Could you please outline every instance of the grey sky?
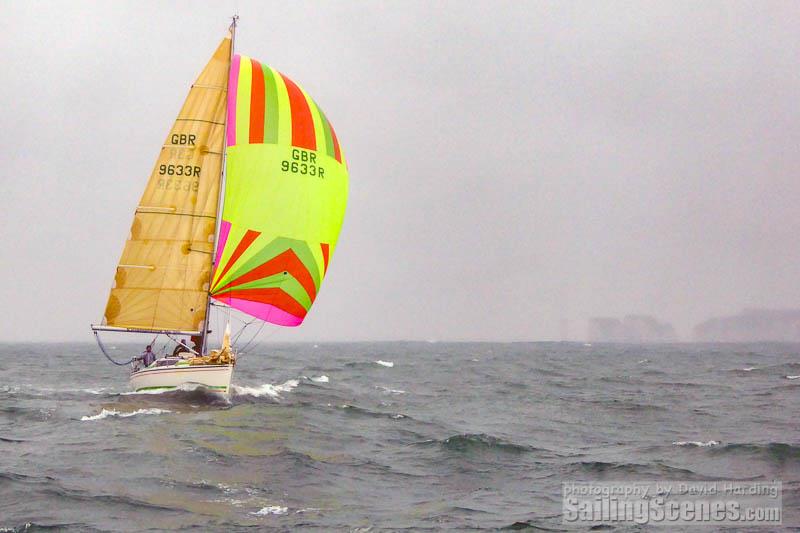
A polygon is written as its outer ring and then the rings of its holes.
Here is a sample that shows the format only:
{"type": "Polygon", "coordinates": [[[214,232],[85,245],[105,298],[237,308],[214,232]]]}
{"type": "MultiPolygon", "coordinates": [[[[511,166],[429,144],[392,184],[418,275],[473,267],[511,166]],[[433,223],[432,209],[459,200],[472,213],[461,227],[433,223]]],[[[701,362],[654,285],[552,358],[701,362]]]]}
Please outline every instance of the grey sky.
{"type": "Polygon", "coordinates": [[[271,338],[281,340],[410,339],[558,339],[566,328],[573,339],[583,337],[586,317],[649,313],[674,323],[681,334],[708,316],[735,312],[744,307],[798,307],[800,303],[800,150],[800,6],[795,2],[223,2],[40,3],[0,2],[0,53],[3,59],[0,126],[2,181],[0,238],[4,309],[1,339],[89,340],[88,324],[101,318],[116,263],[136,205],[159,148],[193,80],[212,53],[237,6],[241,18],[236,50],[264,61],[298,81],[327,112],[347,154],[351,175],[350,198],[341,241],[319,298],[302,328],[277,331],[271,338]]]}

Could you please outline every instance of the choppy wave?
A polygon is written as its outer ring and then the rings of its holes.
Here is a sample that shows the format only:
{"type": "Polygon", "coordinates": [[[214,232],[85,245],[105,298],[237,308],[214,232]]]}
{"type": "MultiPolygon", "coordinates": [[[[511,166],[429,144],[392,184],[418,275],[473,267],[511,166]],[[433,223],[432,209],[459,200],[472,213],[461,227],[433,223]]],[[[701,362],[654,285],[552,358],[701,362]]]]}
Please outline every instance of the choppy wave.
{"type": "Polygon", "coordinates": [[[614,399],[591,400],[586,403],[588,403],[599,405],[615,410],[641,412],[646,411],[669,411],[668,407],[662,405],[652,404],[646,404],[627,399],[620,399],[612,398],[614,399]]]}
{"type": "Polygon", "coordinates": [[[91,421],[104,419],[110,417],[115,417],[124,418],[139,415],[155,415],[167,413],[171,413],[172,411],[166,409],[154,408],[139,409],[131,412],[121,412],[113,409],[109,410],[104,408],[98,415],[89,415],[81,417],[81,421],[91,421]]]}
{"type": "Polygon", "coordinates": [[[800,445],[794,445],[786,443],[773,442],[763,444],[747,443],[733,443],[718,447],[713,448],[714,455],[747,455],[766,460],[781,462],[788,460],[800,460],[800,445]]]}
{"type": "Polygon", "coordinates": [[[530,446],[516,444],[488,434],[481,433],[479,434],[465,434],[455,435],[442,440],[438,443],[444,448],[451,451],[468,453],[472,452],[491,451],[511,453],[525,453],[537,449],[530,446]]]}
{"type": "Polygon", "coordinates": [[[4,527],[0,526],[0,533],[20,533],[28,531],[44,531],[49,530],[62,531],[66,530],[85,531],[89,531],[94,529],[84,523],[54,523],[42,524],[34,522],[26,522],[18,526],[10,527],[4,527]]]}
{"type": "Polygon", "coordinates": [[[109,390],[107,387],[101,387],[99,388],[89,388],[81,389],[82,392],[87,392],[85,393],[97,395],[104,394],[109,390]]]}
{"type": "Polygon", "coordinates": [[[625,474],[650,475],[677,475],[686,476],[687,479],[692,479],[699,476],[690,469],[675,467],[659,463],[650,463],[646,464],[638,463],[595,461],[583,461],[567,465],[567,470],[587,472],[595,474],[612,474],[616,475],[625,474]]]}
{"type": "Polygon", "coordinates": [[[264,507],[258,511],[249,513],[258,516],[275,515],[282,515],[287,514],[288,508],[283,506],[273,505],[264,507]]]}
{"type": "Polygon", "coordinates": [[[350,404],[343,404],[339,407],[350,413],[358,415],[380,418],[391,418],[393,419],[410,418],[406,415],[395,413],[391,413],[376,411],[350,404]]]}
{"type": "Polygon", "coordinates": [[[672,443],[673,445],[680,446],[707,447],[716,446],[720,444],[720,441],[710,440],[705,442],[701,441],[677,441],[672,443]]]}
{"type": "Polygon", "coordinates": [[[326,375],[320,375],[322,376],[314,377],[309,378],[312,382],[325,383],[329,382],[329,377],[326,375]]]}
{"type": "Polygon", "coordinates": [[[379,385],[376,385],[375,388],[384,392],[384,393],[391,394],[406,394],[405,390],[398,389],[394,389],[387,387],[379,385]]]}
{"type": "Polygon", "coordinates": [[[50,483],[56,481],[56,478],[44,475],[36,476],[22,474],[11,472],[0,472],[0,480],[4,480],[29,484],[50,483]]]}
{"type": "Polygon", "coordinates": [[[388,361],[376,360],[375,363],[382,366],[386,367],[390,367],[390,368],[394,366],[394,362],[388,361]]]}
{"type": "Polygon", "coordinates": [[[242,396],[263,397],[267,396],[276,399],[280,398],[282,392],[289,392],[299,385],[299,379],[291,379],[279,385],[267,384],[253,387],[247,386],[231,385],[231,389],[234,395],[242,396]]]}
{"type": "Polygon", "coordinates": [[[111,389],[107,387],[66,388],[42,387],[28,384],[23,387],[17,386],[4,386],[0,387],[0,393],[11,395],[23,395],[31,397],[45,397],[65,395],[86,394],[99,395],[111,393],[111,389]]]}
{"type": "Polygon", "coordinates": [[[800,379],[800,375],[788,375],[787,374],[786,379],[791,380],[800,379]]]}

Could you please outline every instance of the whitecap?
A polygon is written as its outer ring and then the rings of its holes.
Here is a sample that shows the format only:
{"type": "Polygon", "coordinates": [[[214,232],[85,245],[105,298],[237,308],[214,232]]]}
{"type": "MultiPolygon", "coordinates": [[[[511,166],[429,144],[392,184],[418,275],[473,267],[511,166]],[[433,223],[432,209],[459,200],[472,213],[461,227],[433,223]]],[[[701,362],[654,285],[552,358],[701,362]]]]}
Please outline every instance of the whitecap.
{"type": "Polygon", "coordinates": [[[124,418],[142,414],[155,415],[166,413],[170,413],[173,411],[157,408],[140,409],[130,412],[120,412],[112,409],[110,410],[104,408],[99,414],[95,415],[81,417],[81,421],[90,421],[104,419],[108,417],[117,417],[124,418]]]}
{"type": "Polygon", "coordinates": [[[223,483],[217,483],[216,486],[218,488],[226,493],[229,493],[236,492],[236,489],[235,489],[230,486],[223,483]]]}
{"type": "Polygon", "coordinates": [[[92,388],[81,389],[82,392],[86,392],[87,393],[97,395],[102,394],[108,389],[104,387],[99,387],[101,388],[91,389],[92,388]]]}
{"type": "Polygon", "coordinates": [[[742,370],[746,372],[747,372],[751,371],[755,369],[755,367],[744,367],[742,370]]]}
{"type": "Polygon", "coordinates": [[[311,381],[321,383],[325,383],[329,382],[329,378],[325,375],[322,375],[318,377],[310,377],[311,381]]]}
{"type": "Polygon", "coordinates": [[[800,375],[787,375],[786,378],[787,379],[791,380],[800,379],[800,375]]]}
{"type": "Polygon", "coordinates": [[[389,367],[391,367],[390,368],[394,366],[394,363],[390,361],[386,361],[378,360],[374,362],[382,366],[389,367]]]}
{"type": "Polygon", "coordinates": [[[222,503],[231,505],[237,507],[243,507],[248,502],[243,500],[224,498],[219,499],[209,500],[205,500],[212,503],[222,503]]]}
{"type": "Polygon", "coordinates": [[[406,394],[406,391],[398,389],[392,389],[384,386],[378,385],[376,385],[375,388],[384,391],[385,393],[392,394],[406,394]]]}
{"type": "Polygon", "coordinates": [[[253,387],[234,385],[231,386],[232,392],[237,395],[246,395],[258,397],[268,396],[274,398],[279,398],[281,392],[289,392],[300,384],[298,379],[291,379],[279,385],[265,384],[257,387],[253,387]]]}
{"type": "Polygon", "coordinates": [[[711,440],[706,442],[698,441],[681,441],[673,442],[672,445],[683,446],[708,447],[719,445],[719,441],[711,440]]]}
{"type": "Polygon", "coordinates": [[[288,513],[288,509],[289,508],[275,505],[264,507],[258,511],[249,513],[258,516],[275,515],[282,515],[288,513]]]}

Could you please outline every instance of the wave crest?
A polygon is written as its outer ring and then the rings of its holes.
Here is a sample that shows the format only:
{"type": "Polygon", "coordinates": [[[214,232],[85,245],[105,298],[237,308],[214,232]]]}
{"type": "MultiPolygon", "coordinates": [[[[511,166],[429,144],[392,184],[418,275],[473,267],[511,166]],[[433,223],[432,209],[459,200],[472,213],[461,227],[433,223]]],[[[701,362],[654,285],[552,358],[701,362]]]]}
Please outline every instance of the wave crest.
{"type": "Polygon", "coordinates": [[[482,433],[480,434],[464,434],[452,436],[445,439],[441,443],[442,447],[451,451],[467,453],[473,452],[494,451],[512,453],[523,453],[533,451],[535,448],[528,446],[516,444],[491,435],[482,433]]]}
{"type": "Polygon", "coordinates": [[[120,412],[113,409],[109,410],[104,408],[99,414],[89,416],[89,415],[81,417],[81,421],[91,421],[104,419],[110,417],[115,417],[124,418],[143,414],[146,415],[155,415],[167,413],[171,413],[172,411],[166,409],[154,408],[140,409],[130,412],[120,412]]]}
{"type": "Polygon", "coordinates": [[[800,460],[800,446],[785,443],[775,442],[771,442],[766,444],[738,443],[731,443],[713,450],[715,454],[736,454],[749,455],[768,460],[779,462],[800,460]]]}
{"type": "Polygon", "coordinates": [[[288,508],[286,507],[275,505],[264,507],[258,511],[249,513],[257,516],[276,515],[283,515],[288,512],[288,508]]]}
{"type": "Polygon", "coordinates": [[[280,398],[280,393],[285,392],[289,392],[300,384],[298,379],[291,379],[279,385],[265,384],[255,387],[231,385],[231,390],[234,395],[241,396],[252,396],[257,398],[266,396],[277,399],[280,398]]]}

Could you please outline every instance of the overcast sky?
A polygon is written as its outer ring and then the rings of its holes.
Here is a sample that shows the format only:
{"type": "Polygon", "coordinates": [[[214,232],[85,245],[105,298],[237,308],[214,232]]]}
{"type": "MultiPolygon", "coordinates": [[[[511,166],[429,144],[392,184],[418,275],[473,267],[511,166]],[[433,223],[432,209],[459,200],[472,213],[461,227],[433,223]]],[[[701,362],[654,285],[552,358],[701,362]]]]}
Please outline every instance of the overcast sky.
{"type": "Polygon", "coordinates": [[[501,340],[583,338],[587,317],[647,313],[673,323],[684,337],[698,321],[750,307],[800,307],[800,5],[796,2],[666,2],[98,2],[0,2],[0,53],[2,69],[0,129],[2,325],[0,339],[90,340],[89,323],[100,320],[132,214],[161,145],[192,82],[224,35],[229,17],[236,9],[241,17],[236,50],[266,62],[302,84],[327,112],[346,152],[350,170],[350,196],[342,235],[322,290],[303,327],[274,332],[275,340],[452,339],[501,340]]]}

